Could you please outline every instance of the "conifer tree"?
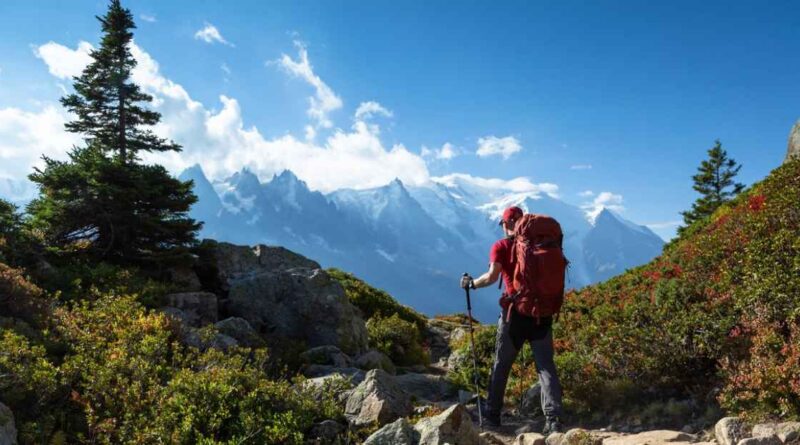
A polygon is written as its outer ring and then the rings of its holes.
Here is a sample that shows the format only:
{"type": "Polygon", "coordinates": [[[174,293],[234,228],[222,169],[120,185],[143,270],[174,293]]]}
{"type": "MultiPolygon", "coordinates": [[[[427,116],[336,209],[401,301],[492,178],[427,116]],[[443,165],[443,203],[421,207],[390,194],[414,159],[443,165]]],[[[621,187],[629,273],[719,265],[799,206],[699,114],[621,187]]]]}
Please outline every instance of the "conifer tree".
{"type": "Polygon", "coordinates": [[[692,178],[694,182],[693,189],[702,195],[693,204],[691,210],[681,213],[684,219],[685,227],[680,228],[679,232],[683,231],[693,223],[710,215],[723,204],[732,199],[742,191],[744,184],[733,181],[742,166],[733,159],[728,157],[727,152],[723,149],[720,141],[716,139],[714,147],[708,150],[708,159],[702,161],[697,173],[692,178]]]}
{"type": "Polygon", "coordinates": [[[192,183],[175,180],[162,166],[141,164],[140,152],[180,151],[180,146],[155,135],[149,127],[159,123],[160,114],[145,107],[153,99],[131,81],[131,71],[137,64],[130,51],[135,25],[130,11],[122,7],[119,0],[111,0],[106,14],[98,19],[102,25],[103,37],[99,48],[91,52],[92,61],[74,81],[75,93],[62,97],[62,104],[78,117],[65,125],[68,131],[84,135],[85,145],[71,149],[68,161],[58,161],[44,157],[45,169],[35,169],[29,178],[40,186],[40,196],[27,207],[31,225],[43,233],[52,250],[62,253],[75,251],[119,263],[146,263],[179,256],[196,241],[196,232],[201,226],[187,216],[190,207],[197,199],[192,192],[192,183]]]}

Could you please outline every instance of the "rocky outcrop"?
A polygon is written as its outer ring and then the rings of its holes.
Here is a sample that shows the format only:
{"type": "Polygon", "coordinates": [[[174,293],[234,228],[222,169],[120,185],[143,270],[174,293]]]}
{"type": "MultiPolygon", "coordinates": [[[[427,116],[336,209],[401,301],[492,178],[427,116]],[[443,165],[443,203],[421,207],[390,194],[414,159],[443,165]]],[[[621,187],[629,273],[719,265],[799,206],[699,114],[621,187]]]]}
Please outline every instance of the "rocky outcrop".
{"type": "Polygon", "coordinates": [[[755,438],[775,436],[783,443],[791,443],[795,442],[800,443],[800,422],[786,422],[782,423],[773,423],[757,424],[753,427],[751,436],[755,438]]]}
{"type": "Polygon", "coordinates": [[[227,293],[223,310],[229,315],[240,317],[248,321],[255,330],[262,334],[302,340],[309,346],[335,345],[347,354],[356,355],[366,350],[367,336],[365,324],[358,309],[350,303],[339,283],[334,280],[315,262],[280,247],[271,247],[260,245],[254,247],[238,246],[227,243],[206,243],[211,260],[216,270],[222,291],[227,293]]]}
{"type": "Polygon", "coordinates": [[[179,317],[188,325],[197,327],[207,324],[216,322],[218,318],[217,295],[207,292],[184,292],[165,295],[165,301],[169,307],[179,309],[183,315],[179,317]]]}
{"type": "Polygon", "coordinates": [[[451,444],[468,445],[481,445],[482,440],[479,436],[478,429],[474,426],[466,409],[460,403],[452,406],[440,414],[435,416],[422,419],[415,425],[414,429],[418,431],[420,435],[419,445],[443,445],[447,443],[451,444]]]}
{"type": "Polygon", "coordinates": [[[715,434],[716,440],[719,445],[737,445],[739,441],[747,437],[747,433],[745,429],[745,425],[743,420],[736,417],[725,417],[717,422],[715,426],[715,434]]]}
{"type": "Polygon", "coordinates": [[[738,445],[782,445],[783,443],[776,435],[767,436],[750,438],[739,441],[738,445]]]}
{"type": "Polygon", "coordinates": [[[382,425],[394,421],[398,418],[411,414],[413,408],[409,396],[397,384],[392,376],[379,368],[368,372],[364,381],[359,384],[350,395],[346,404],[345,415],[350,423],[355,426],[362,426],[375,423],[382,425]]]}
{"type": "Polygon", "coordinates": [[[17,445],[17,430],[16,430],[14,417],[12,411],[4,404],[0,403],[0,445],[17,445]]]}
{"type": "Polygon", "coordinates": [[[381,428],[366,439],[363,445],[417,445],[419,442],[419,434],[409,423],[404,417],[399,419],[381,428]]]}
{"type": "Polygon", "coordinates": [[[798,120],[793,127],[789,135],[787,151],[785,162],[792,158],[800,157],[800,120],[798,120]]]}

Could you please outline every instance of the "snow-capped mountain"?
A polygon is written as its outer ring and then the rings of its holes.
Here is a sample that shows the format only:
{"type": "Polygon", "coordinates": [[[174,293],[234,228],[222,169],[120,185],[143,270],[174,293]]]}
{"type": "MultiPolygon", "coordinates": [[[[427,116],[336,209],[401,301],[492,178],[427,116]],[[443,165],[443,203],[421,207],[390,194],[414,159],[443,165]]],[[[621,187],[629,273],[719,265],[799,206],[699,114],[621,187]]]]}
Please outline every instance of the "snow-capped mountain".
{"type": "MultiPolygon", "coordinates": [[[[466,271],[476,276],[487,270],[490,245],[502,235],[497,223],[504,208],[515,204],[530,212],[549,214],[559,220],[565,233],[565,252],[571,262],[568,287],[581,287],[648,261],[660,253],[663,241],[646,228],[636,225],[609,211],[602,212],[591,222],[582,210],[542,191],[517,191],[488,186],[463,175],[441,178],[424,187],[408,187],[397,179],[382,187],[364,190],[341,189],[326,195],[313,191],[290,171],[285,171],[263,183],[251,172],[245,169],[223,180],[210,183],[199,167],[195,166],[183,172],[181,179],[194,179],[199,202],[193,207],[192,216],[205,223],[200,235],[230,242],[279,244],[315,259],[325,266],[345,269],[388,291],[402,302],[428,314],[463,311],[464,297],[457,285],[460,275],[466,271]]],[[[474,299],[474,311],[481,320],[490,321],[498,315],[497,290],[478,290],[474,299]]]]}

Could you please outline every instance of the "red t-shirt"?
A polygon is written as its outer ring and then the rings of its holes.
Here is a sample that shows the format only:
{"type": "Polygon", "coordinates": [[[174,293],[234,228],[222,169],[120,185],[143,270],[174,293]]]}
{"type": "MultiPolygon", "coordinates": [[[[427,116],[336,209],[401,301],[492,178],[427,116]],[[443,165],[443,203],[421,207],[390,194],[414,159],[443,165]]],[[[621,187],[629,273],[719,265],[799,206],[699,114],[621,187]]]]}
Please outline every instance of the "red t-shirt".
{"type": "Polygon", "coordinates": [[[512,258],[512,251],[513,239],[509,238],[503,238],[494,243],[491,248],[489,257],[490,263],[499,263],[501,266],[503,278],[505,282],[505,293],[513,293],[513,291],[512,276],[514,269],[514,258],[512,258]]]}

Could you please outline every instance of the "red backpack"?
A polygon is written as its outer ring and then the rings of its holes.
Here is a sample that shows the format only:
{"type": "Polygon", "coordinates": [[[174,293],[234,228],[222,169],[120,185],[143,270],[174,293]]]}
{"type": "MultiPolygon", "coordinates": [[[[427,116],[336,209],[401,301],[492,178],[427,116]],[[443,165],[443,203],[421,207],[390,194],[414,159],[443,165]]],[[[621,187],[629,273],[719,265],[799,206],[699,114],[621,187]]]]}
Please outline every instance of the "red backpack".
{"type": "Polygon", "coordinates": [[[514,241],[511,254],[515,262],[515,266],[512,278],[514,292],[506,299],[506,319],[509,320],[512,308],[521,315],[532,317],[552,316],[560,311],[564,299],[565,277],[568,261],[563,254],[562,246],[563,234],[559,223],[549,215],[525,214],[516,222],[514,241]]]}

